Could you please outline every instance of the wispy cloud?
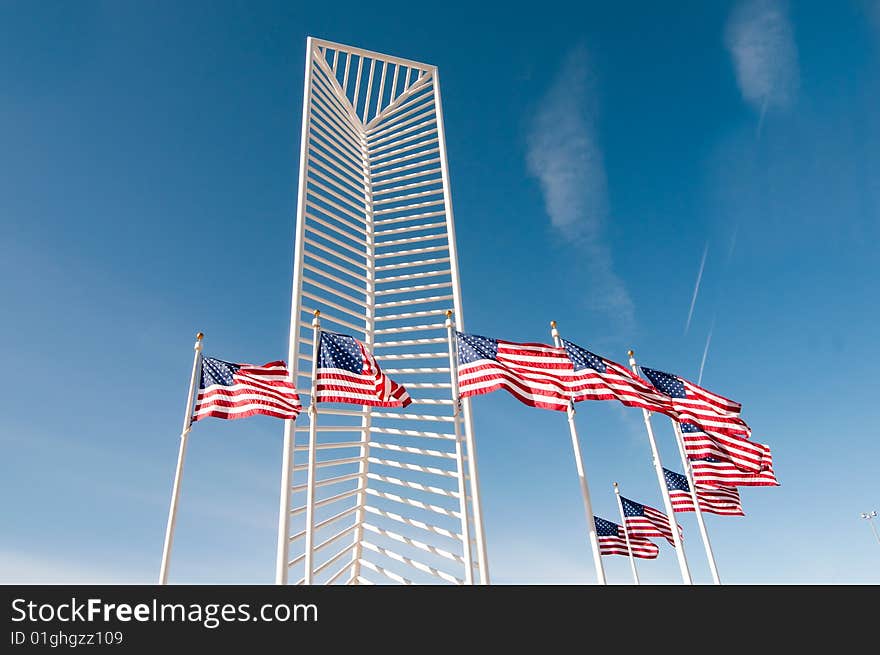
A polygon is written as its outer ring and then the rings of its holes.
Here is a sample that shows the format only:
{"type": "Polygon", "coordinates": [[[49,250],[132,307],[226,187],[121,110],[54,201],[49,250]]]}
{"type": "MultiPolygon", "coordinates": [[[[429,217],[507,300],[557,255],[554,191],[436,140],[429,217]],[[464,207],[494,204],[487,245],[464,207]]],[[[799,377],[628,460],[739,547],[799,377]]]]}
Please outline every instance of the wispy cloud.
{"type": "Polygon", "coordinates": [[[698,385],[702,385],[702,379],[705,366],[714,330],[715,320],[713,316],[713,320],[708,334],[703,353],[699,371],[698,381],[698,385]]]}
{"type": "Polygon", "coordinates": [[[786,3],[781,0],[745,0],[736,6],[730,16],[726,28],[725,43],[733,59],[738,84],[743,97],[760,114],[759,129],[767,109],[785,109],[795,100],[799,84],[798,55],[791,24],[789,20],[786,3]]]}
{"type": "Polygon", "coordinates": [[[687,318],[684,332],[685,336],[688,333],[691,323],[696,302],[699,292],[708,251],[708,241],[704,248],[697,277],[687,318]]]}
{"type": "Polygon", "coordinates": [[[603,154],[598,139],[596,126],[597,112],[595,85],[586,47],[580,44],[569,53],[544,97],[529,129],[527,141],[527,164],[529,172],[539,180],[547,213],[553,226],[567,239],[576,243],[584,255],[595,293],[593,298],[597,308],[607,311],[627,322],[632,320],[633,304],[625,285],[615,272],[610,251],[603,240],[603,227],[609,215],[607,184],[603,154]]]}

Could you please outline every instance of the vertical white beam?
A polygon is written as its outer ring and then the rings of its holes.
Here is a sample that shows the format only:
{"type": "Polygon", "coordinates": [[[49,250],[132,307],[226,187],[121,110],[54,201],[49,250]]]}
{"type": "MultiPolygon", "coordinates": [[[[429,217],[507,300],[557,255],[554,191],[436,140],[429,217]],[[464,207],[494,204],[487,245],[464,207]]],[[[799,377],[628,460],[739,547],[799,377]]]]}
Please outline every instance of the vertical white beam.
{"type": "MultiPolygon", "coordinates": [[[[682,578],[684,584],[693,584],[689,570],[683,545],[676,521],[663,470],[662,461],[656,443],[651,423],[650,412],[643,409],[643,417],[652,453],[653,462],[665,509],[667,514],[682,578]]],[[[629,350],[629,363],[634,374],[638,375],[638,370],[633,351],[629,350]]]]}
{"type": "Polygon", "coordinates": [[[459,495],[462,530],[463,557],[465,564],[465,583],[473,586],[473,557],[472,552],[467,497],[467,488],[465,482],[465,469],[461,433],[461,401],[458,383],[457,366],[457,341],[455,333],[455,326],[452,320],[452,311],[447,311],[445,324],[447,332],[450,370],[450,378],[452,389],[455,444],[455,454],[458,470],[458,491],[459,495]]]}
{"type": "MultiPolygon", "coordinates": [[[[438,70],[435,66],[430,73],[434,79],[434,98],[443,191],[453,296],[453,304],[459,330],[464,330],[464,320],[461,295],[461,291],[451,195],[451,187],[448,166],[438,70]]],[[[474,438],[470,399],[466,398],[462,400],[462,410],[464,418],[465,438],[467,448],[468,472],[470,479],[471,495],[479,571],[481,584],[490,584],[489,568],[479,484],[476,447],[474,438]]]]}
{"type": "Polygon", "coordinates": [[[362,121],[365,125],[366,121],[367,123],[371,101],[372,88],[375,70],[376,59],[371,59],[364,107],[362,121]]]}
{"type": "Polygon", "coordinates": [[[714,584],[720,585],[721,583],[714,556],[704,519],[697,494],[691,463],[686,454],[683,437],[678,422],[673,419],[670,419],[672,423],[684,473],[688,483],[697,521],[714,584]]]}
{"type": "MultiPolygon", "coordinates": [[[[567,415],[575,461],[586,519],[588,535],[588,540],[592,554],[598,583],[602,585],[606,585],[606,579],[600,551],[589,489],[575,421],[575,411],[573,402],[569,401],[567,415]]],[[[551,332],[556,348],[562,348],[561,342],[555,321],[551,321],[551,332]]]]}
{"type": "MultiPolygon", "coordinates": [[[[365,344],[369,351],[373,352],[375,341],[375,232],[373,206],[372,181],[368,155],[369,147],[364,126],[351,121],[360,138],[364,192],[365,241],[366,245],[365,257],[366,265],[365,275],[366,279],[365,290],[365,344]]],[[[361,441],[359,469],[359,485],[361,489],[357,497],[357,503],[355,539],[356,545],[352,552],[353,570],[353,579],[357,582],[361,573],[361,564],[364,516],[365,512],[368,463],[370,448],[372,409],[368,406],[364,406],[361,424],[361,441]]]]}
{"type": "MultiPolygon", "coordinates": [[[[313,54],[312,37],[308,37],[306,44],[306,55],[304,80],[298,197],[292,285],[291,316],[289,335],[288,364],[292,383],[296,386],[298,373],[299,313],[302,285],[304,236],[305,230],[306,183],[309,160],[308,139],[311,115],[312,61],[313,54]]],[[[293,456],[294,420],[286,419],[284,429],[276,560],[275,584],[287,584],[288,572],[289,536],[292,462],[293,456]]]]}
{"type": "Polygon", "coordinates": [[[196,337],[194,358],[182,431],[180,437],[179,451],[167,523],[161,563],[160,567],[159,584],[166,585],[167,581],[176,522],[180,488],[183,474],[185,456],[187,447],[188,437],[191,427],[193,402],[197,377],[200,371],[202,343],[203,334],[199,332],[196,337]]]}
{"type": "Polygon", "coordinates": [[[632,548],[628,529],[626,523],[626,519],[622,504],[618,483],[614,481],[613,486],[616,497],[618,507],[621,521],[621,526],[624,531],[626,541],[630,564],[633,576],[634,584],[638,586],[640,583],[632,548]]]}
{"type": "Polygon", "coordinates": [[[319,318],[320,314],[319,310],[315,310],[312,322],[313,331],[312,362],[309,415],[309,432],[306,499],[306,511],[304,573],[304,584],[312,585],[314,565],[314,519],[317,425],[318,412],[317,407],[317,371],[319,364],[319,349],[321,330],[319,318]]]}

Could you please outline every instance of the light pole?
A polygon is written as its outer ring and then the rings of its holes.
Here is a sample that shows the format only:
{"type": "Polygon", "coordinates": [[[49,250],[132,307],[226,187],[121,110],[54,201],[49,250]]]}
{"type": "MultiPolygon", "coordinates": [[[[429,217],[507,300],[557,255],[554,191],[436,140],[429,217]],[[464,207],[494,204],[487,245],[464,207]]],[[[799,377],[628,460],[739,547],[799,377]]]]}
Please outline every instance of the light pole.
{"type": "Polygon", "coordinates": [[[872,520],[878,516],[878,512],[873,510],[869,512],[864,512],[860,514],[861,518],[868,520],[873,533],[879,544],[880,542],[880,533],[879,535],[876,527],[872,520]]]}

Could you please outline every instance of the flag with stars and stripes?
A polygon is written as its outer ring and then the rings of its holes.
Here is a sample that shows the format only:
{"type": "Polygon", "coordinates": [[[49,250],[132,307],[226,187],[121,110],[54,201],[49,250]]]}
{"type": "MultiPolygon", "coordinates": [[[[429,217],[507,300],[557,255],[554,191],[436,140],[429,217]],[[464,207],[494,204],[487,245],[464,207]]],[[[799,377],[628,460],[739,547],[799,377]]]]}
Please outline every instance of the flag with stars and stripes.
{"type": "Polygon", "coordinates": [[[238,419],[260,414],[285,419],[295,419],[302,408],[299,397],[290,379],[290,375],[283,361],[270,362],[262,366],[229,362],[204,356],[201,361],[201,371],[199,388],[192,420],[196,421],[208,417],[227,419],[238,419]]]}
{"type": "Polygon", "coordinates": [[[675,413],[673,417],[680,421],[684,421],[696,424],[709,434],[723,434],[741,438],[748,438],[751,433],[750,428],[740,416],[741,404],[713,393],[679,376],[661,371],[641,366],[640,369],[645,378],[659,391],[669,397],[675,413]]]}
{"type": "Polygon", "coordinates": [[[652,385],[638,377],[624,366],[597,355],[573,343],[562,339],[563,346],[574,370],[573,376],[567,380],[573,402],[588,400],[618,400],[624,405],[643,408],[649,411],[671,414],[673,409],[670,399],[664,394],[658,392],[652,385]]]}
{"type": "MultiPolygon", "coordinates": [[[[623,527],[613,522],[594,516],[594,520],[596,529],[600,553],[602,555],[621,555],[628,556],[629,552],[623,527]]],[[[659,553],[659,549],[657,545],[646,539],[631,536],[630,541],[633,557],[648,559],[655,559],[659,553]]]]}
{"type": "Polygon", "coordinates": [[[779,486],[773,468],[772,455],[768,452],[764,460],[764,467],[759,473],[751,473],[742,471],[729,462],[710,457],[691,459],[691,465],[696,486],[720,487],[725,486],[729,487],[748,486],[779,486]]]}
{"type": "MultiPolygon", "coordinates": [[[[620,496],[623,508],[627,529],[631,538],[636,537],[648,538],[653,537],[663,537],[674,546],[674,539],[667,516],[663,512],[620,496]]],[[[683,530],[678,526],[680,536],[683,530]]]]}
{"type": "MultiPolygon", "coordinates": [[[[701,511],[726,516],[743,516],[744,514],[738,490],[734,487],[707,487],[695,485],[696,494],[701,511]]],[[[693,500],[686,476],[664,468],[663,471],[674,512],[691,512],[695,511],[693,500]]]]}
{"type": "Polygon", "coordinates": [[[406,407],[413,401],[404,386],[396,382],[383,373],[374,357],[359,340],[347,335],[321,330],[318,350],[316,378],[317,382],[315,402],[336,402],[367,406],[384,407],[406,407]]]}
{"type": "Polygon", "coordinates": [[[543,344],[517,343],[476,335],[457,332],[458,360],[458,381],[460,396],[464,398],[488,393],[503,388],[526,405],[565,412],[569,405],[569,394],[561,375],[567,370],[570,374],[571,365],[563,349],[543,344]]]}
{"type": "Polygon", "coordinates": [[[689,458],[711,457],[732,463],[735,467],[743,471],[754,473],[761,471],[764,467],[764,459],[770,451],[769,447],[764,444],[716,432],[708,433],[695,424],[684,421],[679,423],[686,451],[689,458]]]}

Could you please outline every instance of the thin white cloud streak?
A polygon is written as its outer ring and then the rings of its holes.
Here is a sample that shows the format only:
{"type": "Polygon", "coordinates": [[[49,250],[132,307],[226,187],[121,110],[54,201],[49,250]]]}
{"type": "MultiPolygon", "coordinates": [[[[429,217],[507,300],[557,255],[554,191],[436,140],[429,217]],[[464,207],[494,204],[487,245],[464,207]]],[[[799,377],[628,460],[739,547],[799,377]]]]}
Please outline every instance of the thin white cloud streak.
{"type": "Polygon", "coordinates": [[[688,314],[684,331],[685,336],[688,333],[691,323],[696,302],[699,292],[708,251],[708,241],[705,246],[696,280],[691,302],[688,314]]]}
{"type": "Polygon", "coordinates": [[[703,353],[699,371],[698,380],[698,385],[702,385],[702,379],[706,362],[714,330],[715,319],[713,318],[712,324],[709,331],[703,353]]]}
{"type": "Polygon", "coordinates": [[[747,0],[736,5],[729,18],[725,32],[725,44],[733,60],[738,85],[744,99],[760,114],[758,132],[763,122],[765,113],[771,109],[783,109],[789,107],[796,97],[799,85],[798,53],[786,3],[781,0],[747,0]]]}
{"type": "Polygon", "coordinates": [[[613,314],[626,323],[630,323],[634,312],[633,303],[624,283],[615,273],[611,254],[602,237],[602,231],[609,214],[607,184],[603,153],[598,141],[596,126],[597,114],[593,78],[586,47],[580,44],[569,53],[540,104],[527,134],[527,165],[529,173],[539,180],[546,211],[554,228],[580,249],[592,282],[591,296],[596,308],[613,314]]]}
{"type": "Polygon", "coordinates": [[[727,255],[727,262],[729,263],[735,251],[737,244],[738,239],[738,235],[740,227],[739,223],[737,223],[734,228],[729,247],[727,255]]]}

